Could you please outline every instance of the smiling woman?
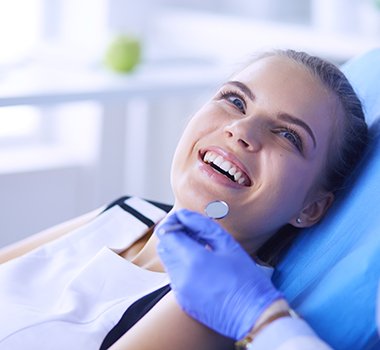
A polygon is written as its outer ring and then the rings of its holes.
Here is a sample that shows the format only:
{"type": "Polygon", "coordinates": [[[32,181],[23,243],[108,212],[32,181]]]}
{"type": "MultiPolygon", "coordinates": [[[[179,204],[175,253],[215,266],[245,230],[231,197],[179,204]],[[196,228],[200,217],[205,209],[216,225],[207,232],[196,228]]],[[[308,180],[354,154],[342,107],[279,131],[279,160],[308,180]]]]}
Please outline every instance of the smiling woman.
{"type": "MultiPolygon", "coordinates": [[[[207,201],[218,198],[232,204],[230,216],[222,224],[250,253],[254,253],[266,241],[287,224],[300,228],[310,226],[319,221],[332,203],[334,189],[326,186],[328,155],[334,142],[340,142],[343,136],[339,131],[344,118],[343,108],[335,93],[322,82],[307,66],[296,61],[296,53],[289,52],[289,58],[283,52],[260,58],[235,75],[232,80],[223,85],[213,98],[192,118],[179,143],[172,165],[172,184],[176,199],[175,209],[183,207],[201,211],[207,201]],[[193,191],[182,191],[186,187],[191,186],[193,191]]],[[[360,146],[366,144],[359,139],[360,146]]]]}
{"type": "MultiPolygon", "coordinates": [[[[229,204],[229,215],[219,221],[220,225],[231,234],[254,260],[265,257],[267,263],[280,254],[273,241],[286,242],[293,235],[283,229],[291,227],[293,232],[311,226],[320,221],[333,202],[335,190],[339,189],[358,161],[366,145],[367,129],[360,103],[344,75],[336,67],[318,58],[290,50],[271,52],[258,57],[221,87],[216,93],[190,120],[178,144],[172,163],[171,182],[175,200],[172,213],[184,208],[201,213],[210,201],[220,200],[229,204]]],[[[97,348],[105,338],[102,348],[127,349],[230,349],[234,340],[217,334],[188,316],[182,311],[169,289],[167,276],[156,250],[158,240],[152,229],[155,223],[166,216],[167,207],[133,198],[125,198],[114,203],[100,215],[80,221],[72,234],[72,225],[56,234],[46,234],[35,243],[30,241],[14,250],[14,257],[36,246],[41,247],[0,267],[0,285],[9,287],[0,294],[1,307],[14,317],[14,323],[7,322],[9,328],[0,331],[0,343],[16,349],[18,342],[34,344],[40,348],[97,348]],[[17,272],[27,270],[27,278],[34,281],[32,292],[26,294],[17,272]],[[41,301],[39,291],[46,295],[46,283],[52,285],[51,276],[62,276],[59,286],[41,301]],[[50,334],[49,339],[36,340],[36,331],[50,334]]]]}

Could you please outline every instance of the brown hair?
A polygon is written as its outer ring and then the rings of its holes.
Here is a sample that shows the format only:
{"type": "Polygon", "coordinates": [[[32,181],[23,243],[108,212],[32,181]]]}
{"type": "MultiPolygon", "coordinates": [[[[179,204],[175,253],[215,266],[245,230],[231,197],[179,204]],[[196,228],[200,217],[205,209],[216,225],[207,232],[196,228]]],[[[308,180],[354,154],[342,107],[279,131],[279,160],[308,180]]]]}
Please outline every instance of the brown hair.
{"type": "MultiPolygon", "coordinates": [[[[255,61],[263,58],[276,56],[285,57],[303,66],[314,76],[321,81],[324,86],[337,98],[343,112],[343,119],[340,123],[339,133],[339,137],[334,137],[332,141],[331,150],[327,160],[327,164],[322,184],[325,190],[335,192],[343,188],[345,184],[346,180],[356,167],[363,155],[368,142],[368,128],[364,116],[362,105],[353,88],[341,70],[333,64],[318,57],[310,55],[304,52],[300,52],[292,50],[273,50],[275,51],[266,52],[255,58],[255,61]]],[[[265,244],[259,251],[258,256],[263,260],[272,264],[278,259],[280,254],[288,247],[296,234],[298,230],[287,225],[265,244]]]]}

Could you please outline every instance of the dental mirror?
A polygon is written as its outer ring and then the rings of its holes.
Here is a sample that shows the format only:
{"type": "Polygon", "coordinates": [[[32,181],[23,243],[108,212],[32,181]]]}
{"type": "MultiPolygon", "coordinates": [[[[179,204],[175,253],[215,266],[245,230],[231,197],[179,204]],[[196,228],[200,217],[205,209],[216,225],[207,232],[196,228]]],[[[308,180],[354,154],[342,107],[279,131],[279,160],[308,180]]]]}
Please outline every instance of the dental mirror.
{"type": "Polygon", "coordinates": [[[207,216],[213,219],[221,219],[225,217],[228,213],[229,211],[229,207],[227,203],[223,201],[219,200],[214,200],[216,201],[209,202],[205,208],[205,212],[207,216]]]}
{"type": "MultiPolygon", "coordinates": [[[[228,213],[229,211],[229,207],[227,203],[223,201],[219,200],[215,200],[208,203],[205,208],[205,212],[208,217],[216,220],[224,218],[228,213]]],[[[179,223],[178,224],[174,224],[169,226],[166,226],[165,229],[161,228],[157,229],[159,234],[163,234],[174,231],[184,229],[183,225],[179,223]]]]}

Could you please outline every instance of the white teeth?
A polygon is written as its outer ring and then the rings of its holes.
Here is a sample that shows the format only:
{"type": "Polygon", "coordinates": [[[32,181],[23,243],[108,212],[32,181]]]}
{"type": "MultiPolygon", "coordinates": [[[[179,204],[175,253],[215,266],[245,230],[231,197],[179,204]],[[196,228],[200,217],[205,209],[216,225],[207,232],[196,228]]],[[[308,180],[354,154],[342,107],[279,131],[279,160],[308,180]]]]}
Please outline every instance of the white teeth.
{"type": "Polygon", "coordinates": [[[242,175],[242,173],[240,172],[238,172],[234,174],[235,181],[238,181],[242,175]]]}
{"type": "Polygon", "coordinates": [[[210,152],[206,152],[209,154],[209,161],[212,162],[214,161],[217,156],[217,155],[210,152]]]}
{"type": "Polygon", "coordinates": [[[228,171],[230,175],[234,175],[237,171],[238,170],[234,167],[230,168],[232,169],[228,169],[230,170],[228,171]]]}
{"type": "Polygon", "coordinates": [[[229,161],[223,161],[223,163],[218,166],[223,170],[227,172],[229,172],[230,169],[232,165],[229,161]]]}
{"type": "Polygon", "coordinates": [[[248,183],[249,180],[244,176],[242,172],[237,169],[230,161],[226,160],[221,156],[213,152],[209,151],[205,153],[203,160],[207,163],[213,163],[226,173],[228,172],[229,174],[233,176],[235,182],[236,182],[242,185],[246,183],[248,183]]]}
{"type": "Polygon", "coordinates": [[[220,166],[224,160],[223,157],[219,156],[217,156],[215,160],[212,162],[219,167],[220,167],[220,166]]]}

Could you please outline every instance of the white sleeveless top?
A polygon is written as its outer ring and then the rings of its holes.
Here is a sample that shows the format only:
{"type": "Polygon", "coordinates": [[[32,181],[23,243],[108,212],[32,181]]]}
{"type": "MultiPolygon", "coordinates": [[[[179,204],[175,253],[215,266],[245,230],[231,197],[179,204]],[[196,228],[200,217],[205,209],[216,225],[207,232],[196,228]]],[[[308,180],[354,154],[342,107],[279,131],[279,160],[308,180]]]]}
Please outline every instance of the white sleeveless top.
{"type": "MultiPolygon", "coordinates": [[[[106,335],[117,323],[127,308],[137,300],[169,283],[167,275],[142,269],[116,254],[127,248],[146,233],[148,225],[116,204],[101,214],[89,223],[78,229],[21,257],[0,265],[0,349],[14,350],[23,349],[54,350],[58,349],[81,350],[98,349],[106,335]]],[[[157,222],[166,215],[165,211],[146,201],[133,197],[124,202],[153,222],[157,222]]]]}

